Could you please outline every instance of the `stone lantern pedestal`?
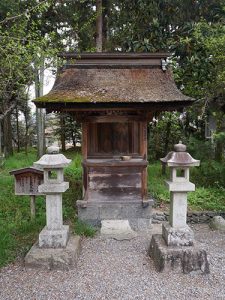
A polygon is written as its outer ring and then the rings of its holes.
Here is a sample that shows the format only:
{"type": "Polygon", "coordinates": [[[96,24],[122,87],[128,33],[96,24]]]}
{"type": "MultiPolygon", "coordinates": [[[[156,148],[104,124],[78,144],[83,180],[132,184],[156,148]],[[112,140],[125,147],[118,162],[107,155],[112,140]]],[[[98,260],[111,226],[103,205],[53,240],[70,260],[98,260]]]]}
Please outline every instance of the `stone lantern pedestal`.
{"type": "Polygon", "coordinates": [[[48,147],[48,154],[42,156],[40,160],[34,163],[34,166],[44,170],[44,182],[38,187],[38,191],[42,194],[46,195],[46,225],[40,233],[38,241],[30,250],[25,259],[25,265],[28,267],[44,267],[50,269],[68,269],[76,264],[76,261],[79,253],[80,243],[80,237],[76,236],[69,236],[69,225],[63,225],[62,202],[62,195],[69,187],[69,183],[64,181],[64,174],[63,169],[72,161],[67,159],[64,155],[59,154],[59,149],[55,147],[48,147]]]}
{"type": "Polygon", "coordinates": [[[209,266],[206,251],[202,249],[194,239],[194,233],[190,227],[186,224],[187,208],[187,193],[195,190],[195,185],[189,181],[189,168],[195,166],[199,166],[200,161],[193,159],[190,154],[186,152],[186,146],[180,143],[174,146],[174,151],[169,153],[166,157],[160,160],[170,168],[170,180],[165,182],[170,192],[170,211],[169,222],[162,224],[162,235],[153,235],[150,245],[149,253],[153,260],[158,271],[179,270],[184,273],[188,273],[194,271],[205,273],[209,273],[209,266]]]}

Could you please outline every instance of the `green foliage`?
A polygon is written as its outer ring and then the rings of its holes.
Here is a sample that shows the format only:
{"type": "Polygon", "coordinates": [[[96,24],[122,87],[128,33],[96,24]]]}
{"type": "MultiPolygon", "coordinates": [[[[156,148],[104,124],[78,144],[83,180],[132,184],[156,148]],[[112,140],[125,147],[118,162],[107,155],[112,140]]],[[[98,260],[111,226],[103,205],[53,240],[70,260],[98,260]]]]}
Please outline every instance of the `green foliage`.
{"type": "MultiPolygon", "coordinates": [[[[223,186],[217,185],[215,181],[219,177],[213,177],[214,183],[211,188],[207,183],[210,180],[212,180],[212,177],[208,179],[208,175],[206,172],[202,174],[202,170],[198,168],[193,168],[191,175],[191,179],[195,184],[197,181],[197,187],[195,192],[188,193],[188,197],[189,209],[196,210],[206,210],[225,211],[225,186],[223,180],[223,186]],[[204,182],[205,186],[201,186],[204,182]]],[[[169,203],[169,194],[168,190],[165,185],[164,181],[169,178],[168,171],[166,175],[162,177],[161,167],[160,163],[149,164],[148,171],[148,180],[149,192],[153,197],[156,201],[156,205],[159,205],[163,202],[169,203]]],[[[217,170],[214,174],[214,176],[218,176],[218,172],[222,176],[224,181],[224,170],[225,166],[219,168],[219,165],[217,165],[217,170]]],[[[207,165],[209,173],[210,169],[207,165]]]]}
{"type": "Polygon", "coordinates": [[[185,143],[185,139],[183,131],[182,124],[179,113],[175,112],[164,112],[159,115],[157,119],[149,124],[149,160],[153,161],[165,156],[169,151],[173,150],[173,146],[181,140],[185,143]]]}
{"type": "Polygon", "coordinates": [[[78,152],[66,152],[66,156],[72,160],[71,164],[65,169],[65,177],[69,178],[71,180],[81,180],[82,174],[81,159],[81,154],[78,152]]]}
{"type": "Polygon", "coordinates": [[[87,224],[86,223],[79,220],[76,220],[74,226],[74,233],[81,236],[92,237],[94,237],[96,233],[97,229],[87,224]]]}
{"type": "Polygon", "coordinates": [[[225,209],[225,189],[221,190],[217,188],[210,188],[198,187],[195,192],[192,192],[188,194],[188,201],[190,204],[192,209],[200,210],[219,211],[224,211],[225,209]]]}
{"type": "Polygon", "coordinates": [[[187,149],[190,154],[196,159],[198,159],[203,162],[208,160],[213,159],[213,151],[214,151],[212,142],[210,141],[200,140],[192,136],[191,136],[187,142],[187,149]]]}
{"type": "Polygon", "coordinates": [[[179,47],[179,38],[188,40],[191,31],[194,26],[203,19],[210,23],[214,23],[220,21],[224,18],[224,0],[202,1],[195,1],[189,0],[185,1],[177,0],[173,1],[163,0],[155,0],[151,1],[141,0],[137,1],[133,0],[117,1],[111,1],[110,10],[109,26],[110,30],[109,43],[113,49],[120,48],[124,51],[142,51],[155,52],[165,50],[173,52],[174,50],[174,46],[179,47]]]}
{"type": "Polygon", "coordinates": [[[160,205],[161,202],[169,202],[169,192],[165,185],[165,179],[168,178],[168,171],[167,169],[167,174],[163,176],[162,173],[161,163],[150,163],[148,167],[148,189],[149,193],[156,201],[155,205],[157,206],[160,205]]]}
{"type": "Polygon", "coordinates": [[[199,168],[193,168],[191,171],[191,178],[197,185],[198,186],[202,186],[206,188],[211,187],[219,189],[225,192],[225,163],[221,163],[211,160],[207,161],[202,161],[199,168]]]}

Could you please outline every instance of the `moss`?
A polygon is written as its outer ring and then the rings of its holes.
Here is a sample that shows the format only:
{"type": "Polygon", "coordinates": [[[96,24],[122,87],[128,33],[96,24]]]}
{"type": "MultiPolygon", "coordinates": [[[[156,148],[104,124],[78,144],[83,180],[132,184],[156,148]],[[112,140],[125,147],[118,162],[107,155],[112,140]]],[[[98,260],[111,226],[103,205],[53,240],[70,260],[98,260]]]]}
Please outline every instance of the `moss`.
{"type": "Polygon", "coordinates": [[[55,94],[51,95],[52,94],[48,94],[45,96],[43,96],[35,99],[33,102],[39,102],[48,103],[57,102],[74,103],[79,102],[77,103],[88,102],[92,102],[92,100],[91,98],[86,96],[82,97],[77,96],[77,97],[72,96],[68,95],[58,94],[60,95],[55,94]]]}
{"type": "Polygon", "coordinates": [[[38,103],[55,103],[84,103],[107,102],[131,102],[129,101],[125,101],[125,99],[103,98],[105,97],[95,95],[94,97],[92,96],[79,96],[68,94],[58,93],[51,94],[51,93],[44,96],[34,99],[33,102],[38,103]]]}

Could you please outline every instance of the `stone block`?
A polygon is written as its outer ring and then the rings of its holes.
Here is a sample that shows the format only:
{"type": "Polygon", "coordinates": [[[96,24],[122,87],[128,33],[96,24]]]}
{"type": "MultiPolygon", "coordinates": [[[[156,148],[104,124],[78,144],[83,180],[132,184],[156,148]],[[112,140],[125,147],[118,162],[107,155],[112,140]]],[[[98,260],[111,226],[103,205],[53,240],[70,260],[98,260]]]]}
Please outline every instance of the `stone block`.
{"type": "Polygon", "coordinates": [[[225,231],[225,219],[223,217],[219,216],[214,216],[210,222],[209,226],[213,229],[216,230],[225,231]]]}
{"type": "Polygon", "coordinates": [[[113,238],[117,240],[129,240],[135,238],[137,235],[131,228],[128,220],[105,220],[101,221],[101,235],[104,237],[109,238],[113,238]]]}
{"type": "Polygon", "coordinates": [[[60,230],[47,230],[49,229],[45,226],[39,235],[39,247],[44,248],[65,248],[67,244],[69,236],[69,226],[64,224],[60,230]]]}
{"type": "Polygon", "coordinates": [[[121,215],[125,220],[126,216],[126,211],[127,210],[123,211],[123,207],[120,203],[118,203],[113,204],[103,204],[100,206],[99,213],[100,211],[100,216],[99,216],[101,220],[108,219],[121,219],[121,215]]]}
{"type": "Polygon", "coordinates": [[[129,221],[130,226],[133,230],[138,231],[147,231],[152,228],[152,219],[146,218],[130,218],[129,221]]]}
{"type": "Polygon", "coordinates": [[[55,183],[47,184],[45,183],[39,186],[38,189],[39,193],[46,194],[55,194],[64,193],[69,187],[69,183],[67,182],[63,182],[61,183],[55,183]]]}
{"type": "Polygon", "coordinates": [[[187,205],[187,193],[185,192],[178,192],[180,193],[171,192],[170,195],[170,216],[169,218],[170,222],[170,226],[178,228],[187,226],[186,225],[187,205]]]}
{"type": "Polygon", "coordinates": [[[80,242],[81,240],[79,236],[70,236],[69,240],[65,248],[59,248],[55,249],[51,248],[41,248],[38,246],[38,242],[32,246],[32,247],[25,257],[25,267],[30,268],[38,268],[48,270],[67,270],[72,269],[76,266],[81,247],[80,242]]]}
{"type": "Polygon", "coordinates": [[[187,224],[185,227],[179,228],[175,228],[170,226],[169,223],[164,223],[162,226],[162,235],[165,241],[168,246],[192,246],[194,241],[194,234],[190,227],[187,224]]]}
{"type": "Polygon", "coordinates": [[[83,207],[83,205],[79,203],[79,206],[77,203],[78,217],[79,219],[93,226],[100,226],[101,224],[100,216],[99,212],[101,205],[97,205],[95,206],[91,205],[90,206],[88,202],[86,207],[83,207]]]}
{"type": "Polygon", "coordinates": [[[194,273],[206,274],[210,272],[209,268],[209,264],[206,251],[200,247],[196,242],[194,246],[184,247],[186,246],[177,247],[167,246],[164,240],[160,234],[156,234],[152,236],[152,237],[149,249],[149,254],[153,261],[157,271],[162,272],[170,272],[172,271],[176,273],[184,273],[186,274],[196,272],[194,273]]]}
{"type": "Polygon", "coordinates": [[[166,181],[166,185],[168,188],[170,192],[188,192],[195,191],[195,184],[194,184],[190,182],[176,182],[166,181]]]}

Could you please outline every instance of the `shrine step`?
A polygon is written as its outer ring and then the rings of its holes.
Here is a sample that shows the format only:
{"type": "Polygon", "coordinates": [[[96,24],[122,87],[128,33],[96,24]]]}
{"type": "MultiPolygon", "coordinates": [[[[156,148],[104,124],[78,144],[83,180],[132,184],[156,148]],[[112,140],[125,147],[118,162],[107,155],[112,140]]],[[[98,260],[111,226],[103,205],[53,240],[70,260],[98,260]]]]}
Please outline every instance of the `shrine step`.
{"type": "Polygon", "coordinates": [[[101,232],[100,230],[101,236],[102,236],[106,238],[112,238],[118,240],[129,240],[135,238],[137,235],[137,233],[131,229],[130,225],[128,220],[105,220],[101,221],[101,232]]]}

